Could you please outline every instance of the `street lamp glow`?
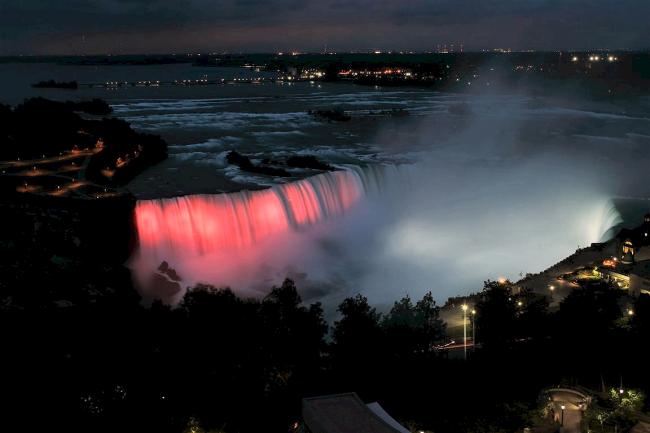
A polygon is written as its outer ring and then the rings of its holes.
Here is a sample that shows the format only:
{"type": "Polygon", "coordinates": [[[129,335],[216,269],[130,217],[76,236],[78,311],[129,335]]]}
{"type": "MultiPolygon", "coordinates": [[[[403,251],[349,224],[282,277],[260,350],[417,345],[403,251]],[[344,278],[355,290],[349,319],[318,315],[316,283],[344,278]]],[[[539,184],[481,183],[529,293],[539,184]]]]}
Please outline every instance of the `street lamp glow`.
{"type": "Polygon", "coordinates": [[[518,301],[517,304],[519,307],[523,306],[523,302],[522,301],[518,301]]]}
{"type": "Polygon", "coordinates": [[[628,313],[629,316],[633,316],[634,315],[634,311],[632,309],[628,309],[627,313],[628,313]]]}
{"type": "Polygon", "coordinates": [[[464,357],[465,361],[467,358],[467,310],[468,308],[467,304],[462,304],[461,308],[463,312],[463,339],[464,357]]]}

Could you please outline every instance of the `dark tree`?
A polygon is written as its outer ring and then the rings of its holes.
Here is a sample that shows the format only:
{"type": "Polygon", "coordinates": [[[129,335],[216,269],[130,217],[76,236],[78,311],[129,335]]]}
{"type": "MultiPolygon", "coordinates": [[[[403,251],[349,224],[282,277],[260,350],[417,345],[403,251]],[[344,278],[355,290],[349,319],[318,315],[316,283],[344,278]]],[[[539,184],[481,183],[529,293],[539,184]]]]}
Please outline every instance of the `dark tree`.
{"type": "Polygon", "coordinates": [[[547,336],[551,333],[550,324],[550,318],[548,310],[549,306],[548,300],[546,296],[541,295],[525,290],[517,296],[517,304],[518,308],[517,323],[516,327],[517,331],[517,337],[521,339],[540,338],[547,336]]]}
{"type": "Polygon", "coordinates": [[[487,346],[502,346],[512,341],[515,336],[516,330],[515,325],[517,312],[516,303],[510,291],[510,285],[492,281],[487,281],[484,285],[484,291],[480,294],[480,299],[476,306],[477,314],[476,325],[481,343],[487,346]]]}
{"type": "Polygon", "coordinates": [[[605,335],[614,327],[615,323],[621,316],[621,310],[618,302],[622,295],[622,291],[609,283],[598,281],[586,283],[570,292],[568,296],[561,302],[558,319],[558,325],[565,330],[580,330],[582,337],[595,337],[605,335]]]}
{"type": "Polygon", "coordinates": [[[634,316],[632,317],[631,324],[633,329],[640,337],[647,338],[650,334],[650,295],[646,294],[642,294],[635,300],[634,307],[634,316]]]}
{"type": "Polygon", "coordinates": [[[396,302],[390,311],[383,319],[382,326],[386,332],[387,342],[393,355],[404,357],[411,357],[430,352],[435,344],[443,339],[445,334],[445,325],[439,317],[439,310],[433,298],[431,291],[414,305],[409,297],[407,296],[396,302]]]}

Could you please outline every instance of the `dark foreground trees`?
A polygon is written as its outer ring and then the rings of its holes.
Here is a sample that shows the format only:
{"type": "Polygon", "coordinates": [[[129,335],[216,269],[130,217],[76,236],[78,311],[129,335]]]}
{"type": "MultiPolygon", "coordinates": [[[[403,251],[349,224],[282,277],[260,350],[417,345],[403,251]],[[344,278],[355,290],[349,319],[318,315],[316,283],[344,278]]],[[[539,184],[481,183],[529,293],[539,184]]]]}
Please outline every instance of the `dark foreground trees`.
{"type": "MultiPolygon", "coordinates": [[[[451,432],[513,432],[532,423],[540,389],[559,384],[579,384],[593,388],[618,386],[622,375],[626,387],[650,390],[641,343],[649,337],[646,313],[650,302],[645,294],[635,301],[636,315],[623,314],[621,292],[609,286],[596,285],[574,290],[555,313],[549,312],[543,299],[529,293],[512,295],[497,283],[488,283],[477,306],[480,346],[463,361],[461,352],[446,352],[435,348],[444,338],[445,329],[431,293],[418,300],[403,298],[382,315],[361,295],[343,300],[329,330],[319,304],[303,305],[293,282],[288,280],[260,300],[240,298],[230,291],[201,286],[187,293],[178,307],[171,308],[158,302],[144,308],[128,284],[128,274],[110,280],[105,272],[89,288],[91,297],[21,307],[17,299],[3,299],[0,326],[3,348],[3,375],[2,398],[6,401],[2,427],[75,431],[182,431],[189,425],[232,432],[286,432],[289,425],[300,419],[300,399],[306,396],[355,391],[366,401],[378,401],[397,419],[417,429],[451,432]]],[[[67,284],[88,285],[88,279],[72,279],[67,284]]],[[[50,296],[61,293],[59,286],[50,296]]]]}

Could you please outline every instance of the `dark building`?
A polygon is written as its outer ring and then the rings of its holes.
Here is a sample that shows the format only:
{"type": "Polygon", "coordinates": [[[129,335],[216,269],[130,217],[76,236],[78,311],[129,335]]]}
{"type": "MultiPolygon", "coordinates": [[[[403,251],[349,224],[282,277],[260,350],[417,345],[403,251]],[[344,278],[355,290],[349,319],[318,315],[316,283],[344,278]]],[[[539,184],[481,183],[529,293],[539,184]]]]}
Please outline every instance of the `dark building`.
{"type": "Polygon", "coordinates": [[[304,423],[309,433],[409,433],[409,431],[392,418],[378,403],[365,404],[355,393],[347,393],[307,398],[303,399],[302,410],[304,423]]]}

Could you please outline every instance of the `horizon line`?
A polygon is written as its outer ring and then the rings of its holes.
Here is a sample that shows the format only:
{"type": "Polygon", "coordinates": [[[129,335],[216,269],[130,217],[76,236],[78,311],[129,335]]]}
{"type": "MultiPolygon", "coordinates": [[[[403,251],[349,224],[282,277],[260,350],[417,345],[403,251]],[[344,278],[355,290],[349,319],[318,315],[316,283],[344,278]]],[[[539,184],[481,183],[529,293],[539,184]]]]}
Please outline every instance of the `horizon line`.
{"type": "Polygon", "coordinates": [[[644,53],[650,53],[650,47],[642,48],[604,48],[572,49],[515,49],[498,47],[494,48],[446,51],[428,50],[382,50],[378,49],[333,51],[300,51],[296,50],[278,51],[232,51],[228,50],[218,51],[159,52],[137,53],[68,53],[46,54],[0,54],[0,58],[31,57],[57,57],[124,56],[186,56],[190,57],[197,56],[242,55],[272,55],[281,56],[320,55],[339,55],[362,54],[389,55],[448,54],[498,54],[521,53],[565,53],[611,52],[644,53]]]}

